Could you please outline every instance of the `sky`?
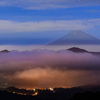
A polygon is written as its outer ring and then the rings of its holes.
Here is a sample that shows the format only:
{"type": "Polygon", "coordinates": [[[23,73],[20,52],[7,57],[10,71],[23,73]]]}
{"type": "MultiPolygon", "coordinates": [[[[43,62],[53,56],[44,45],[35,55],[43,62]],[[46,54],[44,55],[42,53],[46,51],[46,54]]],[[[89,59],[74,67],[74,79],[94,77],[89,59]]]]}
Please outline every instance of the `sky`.
{"type": "Polygon", "coordinates": [[[63,36],[72,30],[82,30],[100,39],[100,0],[0,0],[0,45],[23,45],[40,44],[47,44],[63,36]]]}

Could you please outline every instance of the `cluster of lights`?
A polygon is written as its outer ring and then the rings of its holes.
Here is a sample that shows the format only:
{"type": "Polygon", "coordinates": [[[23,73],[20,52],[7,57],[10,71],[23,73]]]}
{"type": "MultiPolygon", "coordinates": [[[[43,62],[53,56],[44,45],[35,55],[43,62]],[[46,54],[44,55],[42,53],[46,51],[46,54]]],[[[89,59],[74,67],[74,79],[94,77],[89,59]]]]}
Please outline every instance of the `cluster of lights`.
{"type": "MultiPolygon", "coordinates": [[[[35,88],[34,90],[33,88],[34,94],[31,95],[34,96],[38,95],[38,93],[35,88]]],[[[15,93],[17,94],[24,95],[28,95],[25,93],[19,93],[13,92],[14,95],[15,93]]],[[[52,88],[48,88],[50,91],[54,91],[54,89],[52,88]]],[[[46,90],[47,88],[45,89],[40,89],[42,90],[46,90]]]]}
{"type": "Polygon", "coordinates": [[[34,92],[36,93],[31,96],[34,96],[38,95],[38,92],[34,92]]]}
{"type": "Polygon", "coordinates": [[[15,93],[17,94],[24,95],[28,95],[25,93],[19,93],[13,92],[14,95],[15,93]]]}
{"type": "Polygon", "coordinates": [[[52,91],[53,91],[53,88],[48,88],[52,91]]]}

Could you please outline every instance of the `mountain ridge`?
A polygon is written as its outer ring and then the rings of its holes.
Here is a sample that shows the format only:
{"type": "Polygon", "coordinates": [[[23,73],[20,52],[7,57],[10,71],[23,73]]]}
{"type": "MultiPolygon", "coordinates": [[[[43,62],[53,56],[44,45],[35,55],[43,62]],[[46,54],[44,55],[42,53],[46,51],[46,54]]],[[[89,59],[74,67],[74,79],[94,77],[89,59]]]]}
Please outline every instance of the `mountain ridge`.
{"type": "Polygon", "coordinates": [[[87,50],[76,47],[71,47],[73,48],[66,49],[72,51],[72,52],[81,53],[85,53],[85,52],[89,53],[89,51],[87,51],[87,50]]]}
{"type": "Polygon", "coordinates": [[[0,52],[5,53],[11,52],[6,49],[1,51],[0,52]]]}
{"type": "Polygon", "coordinates": [[[68,49],[66,49],[75,53],[89,53],[96,56],[100,56],[100,52],[94,52],[88,51],[84,49],[82,49],[78,47],[73,47],[68,49]]]}

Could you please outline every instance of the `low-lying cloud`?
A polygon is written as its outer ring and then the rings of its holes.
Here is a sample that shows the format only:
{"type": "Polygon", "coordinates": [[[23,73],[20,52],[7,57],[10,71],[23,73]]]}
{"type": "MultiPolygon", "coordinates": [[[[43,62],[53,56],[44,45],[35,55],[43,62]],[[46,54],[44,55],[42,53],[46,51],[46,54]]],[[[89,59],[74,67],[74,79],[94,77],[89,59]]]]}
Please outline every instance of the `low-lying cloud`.
{"type": "Polygon", "coordinates": [[[100,82],[100,73],[100,58],[91,54],[87,53],[74,53],[70,51],[66,50],[60,50],[59,52],[52,50],[47,50],[35,49],[37,50],[29,51],[21,51],[23,52],[16,51],[12,51],[8,53],[0,53],[0,86],[3,87],[5,86],[3,84],[7,83],[8,85],[6,86],[16,86],[22,88],[29,88],[40,87],[44,88],[49,87],[69,87],[87,84],[92,84],[100,82]]]}

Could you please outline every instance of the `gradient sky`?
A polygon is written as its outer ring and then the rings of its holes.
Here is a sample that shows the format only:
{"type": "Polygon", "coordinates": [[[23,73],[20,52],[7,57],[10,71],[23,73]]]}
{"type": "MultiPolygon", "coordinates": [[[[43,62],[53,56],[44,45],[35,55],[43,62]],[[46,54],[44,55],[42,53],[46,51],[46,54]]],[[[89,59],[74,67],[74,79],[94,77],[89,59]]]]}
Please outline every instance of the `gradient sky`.
{"type": "Polygon", "coordinates": [[[20,45],[39,44],[47,44],[63,36],[72,30],[81,30],[85,31],[94,36],[100,39],[100,0],[0,0],[0,45],[9,45],[7,44],[20,45]]]}

